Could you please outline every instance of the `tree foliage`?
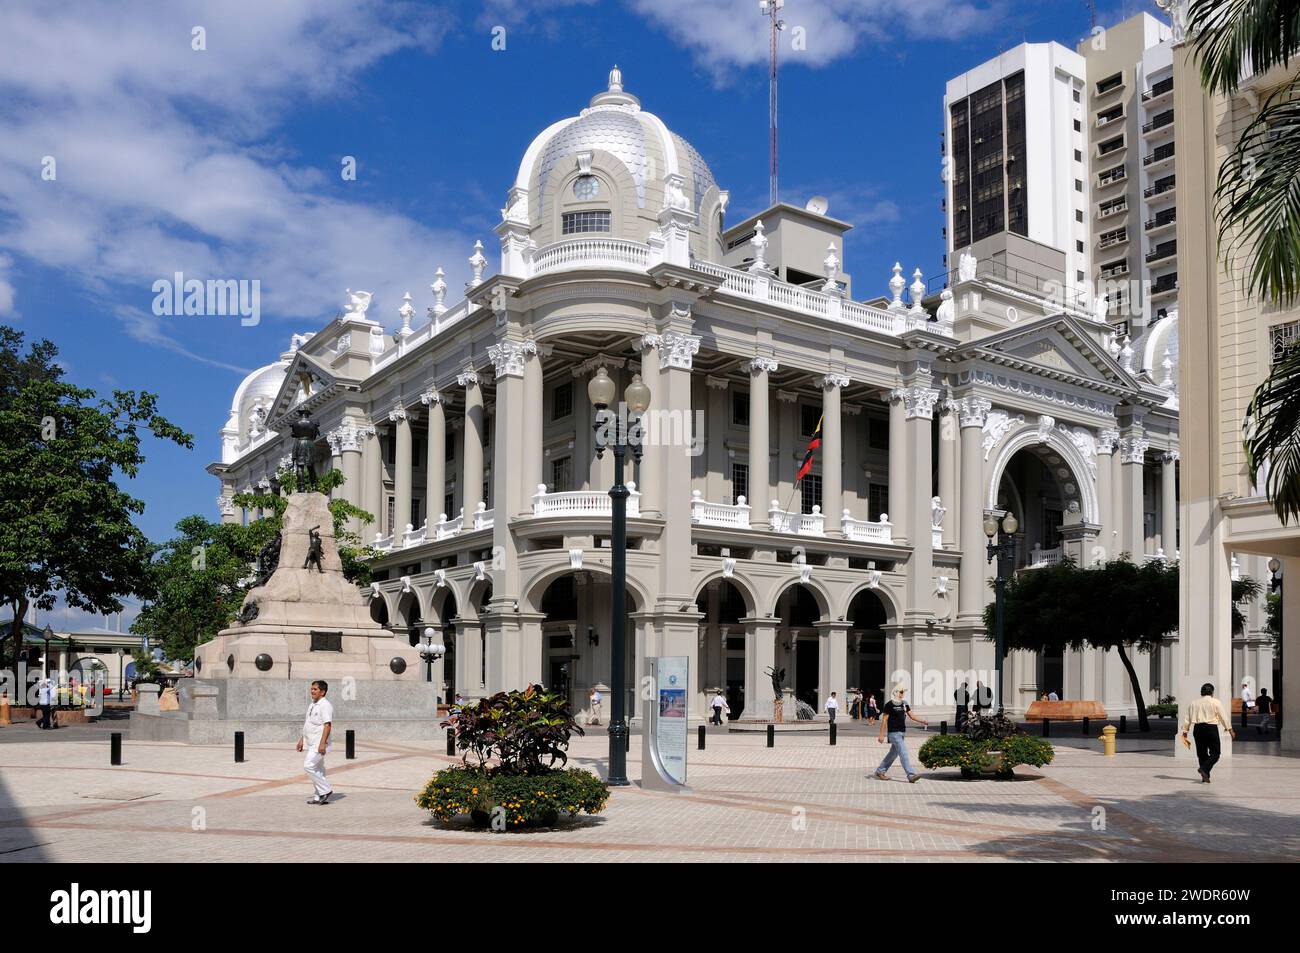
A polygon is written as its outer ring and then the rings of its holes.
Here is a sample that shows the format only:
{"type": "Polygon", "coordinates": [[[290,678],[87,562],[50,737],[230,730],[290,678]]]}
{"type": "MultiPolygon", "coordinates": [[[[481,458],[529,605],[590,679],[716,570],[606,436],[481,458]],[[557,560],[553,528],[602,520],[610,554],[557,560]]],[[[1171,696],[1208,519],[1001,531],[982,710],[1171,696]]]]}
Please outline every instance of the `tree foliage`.
{"type": "Polygon", "coordinates": [[[144,503],[122,490],[117,481],[135,477],[144,461],[141,431],[190,449],[193,438],[159,414],[156,395],[115,389],[110,399],[67,382],[57,360],[57,347],[47,340],[35,341],[23,354],[24,334],[0,325],[0,601],[14,613],[8,639],[11,647],[19,644],[22,620],[30,606],[50,610],[60,596],[67,605],[99,614],[122,610],[122,597],[149,595],[151,544],[132,520],[144,511],[144,503]]]}
{"type": "MultiPolygon", "coordinates": [[[[1147,726],[1147,716],[1141,686],[1131,661],[1130,651],[1146,652],[1162,643],[1168,634],[1178,629],[1178,568],[1153,560],[1137,564],[1123,558],[1082,570],[1071,561],[1018,573],[1006,584],[1004,596],[1004,645],[1007,650],[1078,650],[1089,647],[1105,651],[1115,649],[1129,675],[1143,731],[1147,726]]],[[[985,623],[990,639],[996,638],[994,604],[985,608],[985,623]]]]}

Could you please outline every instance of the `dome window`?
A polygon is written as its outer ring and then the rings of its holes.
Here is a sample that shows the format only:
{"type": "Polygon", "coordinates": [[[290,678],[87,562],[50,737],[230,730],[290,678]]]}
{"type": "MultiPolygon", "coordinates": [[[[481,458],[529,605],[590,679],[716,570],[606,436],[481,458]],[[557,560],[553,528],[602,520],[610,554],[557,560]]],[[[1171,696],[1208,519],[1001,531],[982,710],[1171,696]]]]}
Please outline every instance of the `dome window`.
{"type": "Polygon", "coordinates": [[[600,193],[600,181],[595,175],[581,175],[574,182],[572,190],[575,198],[586,201],[596,199],[600,193]]]}
{"type": "Polygon", "coordinates": [[[567,235],[585,233],[607,233],[611,231],[611,212],[607,210],[596,210],[567,213],[562,214],[562,234],[567,235]]]}

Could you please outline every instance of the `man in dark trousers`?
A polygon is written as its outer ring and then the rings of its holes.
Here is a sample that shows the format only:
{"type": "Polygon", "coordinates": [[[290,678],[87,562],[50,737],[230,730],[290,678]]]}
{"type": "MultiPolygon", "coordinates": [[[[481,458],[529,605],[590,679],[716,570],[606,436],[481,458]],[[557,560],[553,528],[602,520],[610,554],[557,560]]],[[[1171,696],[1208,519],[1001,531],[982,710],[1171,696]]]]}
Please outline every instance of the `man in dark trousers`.
{"type": "Polygon", "coordinates": [[[970,701],[970,695],[967,682],[963,682],[957,689],[954,695],[956,706],[956,729],[958,732],[962,731],[966,722],[968,715],[968,709],[970,701]]]}
{"type": "Polygon", "coordinates": [[[1220,758],[1221,744],[1218,728],[1221,724],[1235,740],[1236,735],[1220,701],[1214,697],[1214,685],[1205,682],[1201,688],[1200,697],[1189,705],[1187,717],[1182,730],[1183,743],[1189,744],[1189,730],[1194,738],[1199,767],[1198,771],[1203,783],[1210,783],[1211,770],[1220,758]]]}

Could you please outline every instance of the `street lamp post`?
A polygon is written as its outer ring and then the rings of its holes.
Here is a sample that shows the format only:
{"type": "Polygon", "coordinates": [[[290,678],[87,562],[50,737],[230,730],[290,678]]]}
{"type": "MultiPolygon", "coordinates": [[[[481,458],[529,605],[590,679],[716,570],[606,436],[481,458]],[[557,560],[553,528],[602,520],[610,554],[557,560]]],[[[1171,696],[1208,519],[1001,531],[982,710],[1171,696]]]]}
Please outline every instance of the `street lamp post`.
{"type": "MultiPolygon", "coordinates": [[[[1283,607],[1284,592],[1281,572],[1283,564],[1275,557],[1270,559],[1267,565],[1271,575],[1271,588],[1278,598],[1278,607],[1277,616],[1280,634],[1277,640],[1277,667],[1279,675],[1277,679],[1273,679],[1273,699],[1284,698],[1284,686],[1281,681],[1284,676],[1285,671],[1283,654],[1285,638],[1281,628],[1284,624],[1283,607]]],[[[1281,731],[1280,715],[1277,726],[1280,738],[1281,731]]]]}
{"type": "Polygon", "coordinates": [[[989,563],[996,559],[995,592],[995,650],[997,681],[997,708],[999,715],[1004,712],[1003,689],[1004,647],[1004,586],[1015,570],[1016,544],[1014,536],[1019,527],[1018,521],[1013,514],[1007,513],[1000,522],[992,517],[986,519],[983,524],[986,535],[989,539],[987,550],[989,563]]]}
{"type": "Polygon", "coordinates": [[[435,642],[436,632],[432,627],[425,627],[423,631],[423,639],[417,648],[421,658],[426,663],[426,681],[432,681],[432,675],[433,663],[444,656],[446,651],[446,645],[435,642]]]}
{"type": "Polygon", "coordinates": [[[616,385],[602,366],[589,384],[588,395],[596,411],[595,429],[597,456],[601,458],[608,447],[614,454],[614,482],[609,491],[612,503],[611,512],[611,707],[609,727],[609,764],[607,782],[611,787],[629,785],[626,769],[626,749],[628,741],[628,728],[625,717],[626,557],[626,501],[630,493],[624,482],[625,459],[629,447],[636,461],[640,461],[642,440],[640,417],[649,406],[651,391],[636,374],[624,394],[624,402],[617,412],[610,412],[616,396],[616,385]]]}

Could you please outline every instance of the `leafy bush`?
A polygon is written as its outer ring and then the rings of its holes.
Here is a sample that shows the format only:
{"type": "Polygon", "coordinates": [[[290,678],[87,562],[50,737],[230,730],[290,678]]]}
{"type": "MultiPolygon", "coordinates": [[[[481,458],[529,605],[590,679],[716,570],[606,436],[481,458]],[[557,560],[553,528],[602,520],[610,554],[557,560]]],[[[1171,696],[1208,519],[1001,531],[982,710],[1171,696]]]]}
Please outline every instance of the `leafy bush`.
{"type": "Polygon", "coordinates": [[[1148,713],[1153,716],[1164,717],[1177,717],[1178,713],[1178,707],[1176,703],[1160,703],[1148,707],[1148,713]]]}
{"type": "Polygon", "coordinates": [[[497,771],[512,774],[535,775],[549,771],[557,762],[567,764],[567,745],[572,734],[584,735],[583,730],[573,718],[566,696],[534,685],[523,691],[502,692],[482,700],[476,705],[463,707],[441,726],[455,728],[457,747],[466,754],[461,758],[467,766],[469,754],[473,752],[481,768],[494,758],[498,761],[497,771]]]}
{"type": "Polygon", "coordinates": [[[966,720],[963,729],[963,734],[970,739],[978,741],[1011,737],[1020,734],[1020,729],[1003,712],[990,715],[971,714],[966,720]]]}
{"type": "MultiPolygon", "coordinates": [[[[959,767],[964,777],[969,777],[992,770],[1000,778],[1010,777],[1016,764],[1024,764],[1039,767],[1052,762],[1055,750],[1046,740],[1017,732],[1006,736],[974,738],[968,735],[942,735],[930,738],[922,745],[918,757],[924,766],[931,769],[939,767],[959,767]]],[[[1000,723],[995,726],[978,726],[978,731],[1004,730],[1000,723]]],[[[1010,723],[1004,717],[1001,722],[1010,723]]],[[[991,722],[998,719],[982,719],[991,722]]]]}
{"type": "Polygon", "coordinates": [[[453,766],[438,772],[414,800],[441,822],[450,823],[457,815],[469,815],[480,827],[492,824],[495,816],[505,827],[546,826],[554,824],[563,816],[571,817],[583,812],[594,815],[603,811],[610,794],[605,782],[592,773],[579,769],[551,770],[539,775],[508,774],[497,769],[471,766],[453,766]]]}

